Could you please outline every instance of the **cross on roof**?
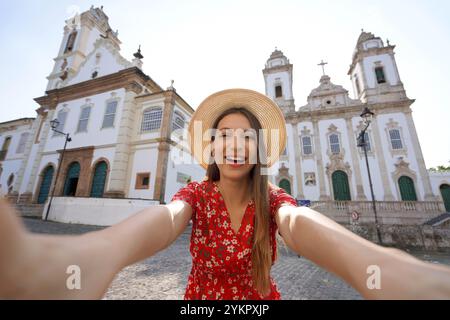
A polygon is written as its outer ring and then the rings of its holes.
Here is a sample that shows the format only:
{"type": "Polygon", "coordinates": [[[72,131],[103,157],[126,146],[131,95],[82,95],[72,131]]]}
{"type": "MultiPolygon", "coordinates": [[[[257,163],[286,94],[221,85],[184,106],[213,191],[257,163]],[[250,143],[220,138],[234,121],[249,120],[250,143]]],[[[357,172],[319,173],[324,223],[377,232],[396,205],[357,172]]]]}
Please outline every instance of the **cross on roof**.
{"type": "Polygon", "coordinates": [[[323,60],[320,61],[322,62],[317,65],[322,67],[323,75],[325,75],[325,71],[324,66],[329,63],[323,61],[323,60]]]}

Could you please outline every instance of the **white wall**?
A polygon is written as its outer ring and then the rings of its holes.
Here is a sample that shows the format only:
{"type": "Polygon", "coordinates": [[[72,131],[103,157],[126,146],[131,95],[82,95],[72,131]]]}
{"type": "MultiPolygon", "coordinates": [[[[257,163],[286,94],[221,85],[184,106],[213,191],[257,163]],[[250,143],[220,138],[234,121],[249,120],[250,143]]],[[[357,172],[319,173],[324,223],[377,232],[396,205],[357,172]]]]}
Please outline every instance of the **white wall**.
{"type": "Polygon", "coordinates": [[[7,154],[5,160],[1,163],[2,171],[0,178],[0,195],[7,194],[8,190],[7,181],[10,175],[13,174],[14,176],[13,187],[18,177],[17,176],[23,161],[24,157],[24,153],[17,153],[17,149],[23,133],[28,132],[30,133],[27,139],[33,139],[33,135],[31,131],[32,123],[29,124],[15,126],[13,130],[6,131],[0,134],[0,149],[1,149],[6,138],[11,137],[11,139],[7,154]]]}
{"type": "MultiPolygon", "coordinates": [[[[66,108],[69,110],[65,125],[62,131],[70,134],[72,141],[68,143],[67,148],[71,149],[80,147],[106,145],[116,142],[119,128],[123,105],[125,90],[120,88],[119,90],[111,91],[76,100],[69,101],[58,105],[55,111],[55,118],[61,109],[66,108]],[[106,108],[106,101],[118,98],[118,104],[114,123],[114,127],[106,128],[102,128],[103,120],[106,108]],[[91,111],[86,132],[77,132],[77,128],[81,112],[81,108],[86,105],[92,105],[91,111]],[[90,98],[90,102],[85,100],[90,98]],[[115,94],[114,98],[112,93],[115,94]]],[[[49,135],[46,139],[47,141],[43,152],[59,150],[63,148],[65,139],[64,136],[58,135],[54,136],[53,131],[49,130],[49,135]]]]}
{"type": "Polygon", "coordinates": [[[179,150],[175,147],[171,146],[171,150],[169,153],[169,158],[166,175],[165,197],[164,202],[169,203],[174,194],[187,184],[177,182],[177,174],[182,173],[191,176],[191,181],[201,182],[206,175],[206,171],[188,154],[184,152],[184,159],[187,159],[182,164],[174,158],[174,154],[179,150]]]}
{"type": "Polygon", "coordinates": [[[374,88],[378,85],[376,80],[375,67],[375,62],[380,61],[382,66],[384,67],[384,71],[386,80],[388,84],[393,85],[397,85],[399,81],[397,73],[392,59],[388,54],[381,54],[383,55],[372,56],[364,58],[363,63],[366,76],[367,84],[369,88],[374,88]]]}
{"type": "Polygon", "coordinates": [[[416,151],[413,145],[405,116],[403,113],[392,113],[390,114],[379,114],[376,119],[380,134],[380,138],[385,157],[385,161],[387,168],[389,180],[391,184],[391,188],[394,196],[397,200],[401,201],[398,190],[398,183],[392,179],[392,174],[396,169],[395,165],[398,161],[398,157],[403,157],[405,161],[409,163],[409,167],[415,174],[417,178],[417,183],[415,183],[416,192],[419,200],[424,201],[424,193],[423,182],[420,174],[416,156],[416,151]],[[391,154],[391,143],[387,133],[386,132],[386,128],[390,118],[397,122],[402,134],[402,143],[407,152],[399,154],[391,154]]]}
{"type": "MultiPolygon", "coordinates": [[[[120,222],[142,210],[160,204],[156,201],[144,200],[116,199],[101,198],[59,197],[54,197],[52,203],[48,217],[48,220],[66,223],[105,226],[109,226],[120,222]]],[[[48,201],[47,201],[43,211],[43,220],[47,211],[48,201]]]]}
{"type": "Polygon", "coordinates": [[[154,144],[149,144],[137,146],[132,154],[130,161],[132,161],[131,166],[131,174],[129,180],[128,198],[153,199],[154,197],[155,186],[157,165],[158,155],[157,143],[152,143],[154,144]],[[149,189],[135,189],[136,179],[137,173],[143,173],[146,172],[150,172],[149,189]]]}

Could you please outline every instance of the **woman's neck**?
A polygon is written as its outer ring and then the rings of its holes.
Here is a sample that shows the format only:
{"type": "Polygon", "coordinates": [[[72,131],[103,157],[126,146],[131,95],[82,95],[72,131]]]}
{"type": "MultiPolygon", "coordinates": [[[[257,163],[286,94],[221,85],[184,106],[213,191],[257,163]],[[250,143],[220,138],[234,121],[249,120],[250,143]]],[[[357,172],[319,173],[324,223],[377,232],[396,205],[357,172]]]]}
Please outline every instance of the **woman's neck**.
{"type": "Polygon", "coordinates": [[[231,180],[223,178],[215,182],[218,186],[221,193],[225,200],[232,205],[241,206],[239,205],[247,204],[252,197],[251,188],[251,183],[250,179],[240,180],[231,180]]]}

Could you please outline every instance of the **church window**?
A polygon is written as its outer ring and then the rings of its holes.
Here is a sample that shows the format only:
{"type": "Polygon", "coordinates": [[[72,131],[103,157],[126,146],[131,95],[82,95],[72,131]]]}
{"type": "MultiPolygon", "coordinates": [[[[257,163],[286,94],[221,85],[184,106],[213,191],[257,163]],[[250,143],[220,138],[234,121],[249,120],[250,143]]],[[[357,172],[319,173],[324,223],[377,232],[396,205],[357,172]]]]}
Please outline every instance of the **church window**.
{"type": "MultiPolygon", "coordinates": [[[[57,119],[59,124],[58,125],[56,128],[57,131],[63,132],[68,112],[65,110],[60,110],[57,115],[57,119]]],[[[53,136],[60,135],[59,133],[55,132],[54,131],[53,136]]]]}
{"type": "Polygon", "coordinates": [[[396,129],[391,129],[390,131],[389,129],[389,134],[391,142],[392,149],[396,150],[403,149],[403,145],[400,133],[400,130],[396,129]]]}
{"type": "Polygon", "coordinates": [[[67,41],[66,46],[64,53],[70,52],[72,51],[74,47],[75,41],[77,35],[77,31],[74,30],[69,36],[67,41]]]}
{"type": "Polygon", "coordinates": [[[278,98],[282,97],[282,89],[281,85],[277,85],[275,88],[275,97],[278,98]]]}
{"type": "Polygon", "coordinates": [[[0,153],[0,161],[6,160],[5,159],[8,152],[9,146],[11,141],[11,137],[6,137],[3,143],[2,149],[0,153]]]}
{"type": "Polygon", "coordinates": [[[113,127],[114,125],[115,116],[118,102],[116,101],[111,101],[107,103],[105,114],[103,120],[102,128],[106,128],[113,127]]]}
{"type": "Polygon", "coordinates": [[[311,136],[303,136],[302,139],[303,154],[306,155],[308,155],[312,154],[312,143],[311,136]]]}
{"type": "Polygon", "coordinates": [[[91,108],[90,106],[87,106],[82,108],[78,124],[77,131],[78,132],[86,132],[87,130],[88,122],[90,114],[91,108]]]}
{"type": "Polygon", "coordinates": [[[386,83],[385,75],[383,67],[376,67],[375,70],[377,81],[378,84],[386,83]]]}
{"type": "Polygon", "coordinates": [[[355,80],[355,84],[358,97],[359,96],[361,92],[359,81],[358,77],[356,74],[354,78],[355,80]]]}
{"type": "Polygon", "coordinates": [[[185,117],[180,113],[176,111],[174,112],[174,116],[172,124],[172,131],[174,131],[178,129],[183,129],[185,125],[185,117]]]}
{"type": "MultiPolygon", "coordinates": [[[[365,132],[364,139],[364,141],[366,145],[366,151],[369,152],[371,151],[371,145],[370,138],[368,132],[365,132]]],[[[364,152],[364,148],[362,147],[360,147],[361,152],[364,152]]]]}
{"type": "Polygon", "coordinates": [[[137,173],[136,177],[135,188],[136,189],[149,189],[149,186],[150,172],[147,172],[143,173],[137,173]]]}
{"type": "Polygon", "coordinates": [[[339,135],[337,134],[332,134],[328,136],[330,137],[329,138],[331,151],[334,154],[339,154],[340,152],[340,146],[339,135]]]}
{"type": "Polygon", "coordinates": [[[25,145],[29,136],[29,132],[25,132],[21,134],[18,146],[16,152],[17,154],[21,154],[23,153],[25,149],[25,145]]]}
{"type": "Polygon", "coordinates": [[[148,109],[144,111],[141,126],[141,132],[146,132],[156,130],[160,128],[162,120],[162,108],[158,107],[159,108],[154,108],[148,109]]]}

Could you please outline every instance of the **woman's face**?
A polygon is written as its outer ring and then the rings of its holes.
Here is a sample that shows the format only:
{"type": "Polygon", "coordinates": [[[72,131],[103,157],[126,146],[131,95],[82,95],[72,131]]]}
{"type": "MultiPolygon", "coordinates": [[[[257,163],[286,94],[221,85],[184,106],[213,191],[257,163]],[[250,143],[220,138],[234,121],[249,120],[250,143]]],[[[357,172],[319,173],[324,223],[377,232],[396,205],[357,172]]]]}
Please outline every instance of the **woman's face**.
{"type": "Polygon", "coordinates": [[[243,114],[238,113],[234,113],[226,116],[219,121],[214,142],[212,148],[215,161],[218,166],[220,172],[220,176],[228,179],[239,180],[248,177],[250,172],[257,162],[257,134],[256,130],[252,128],[250,122],[243,114]]]}

